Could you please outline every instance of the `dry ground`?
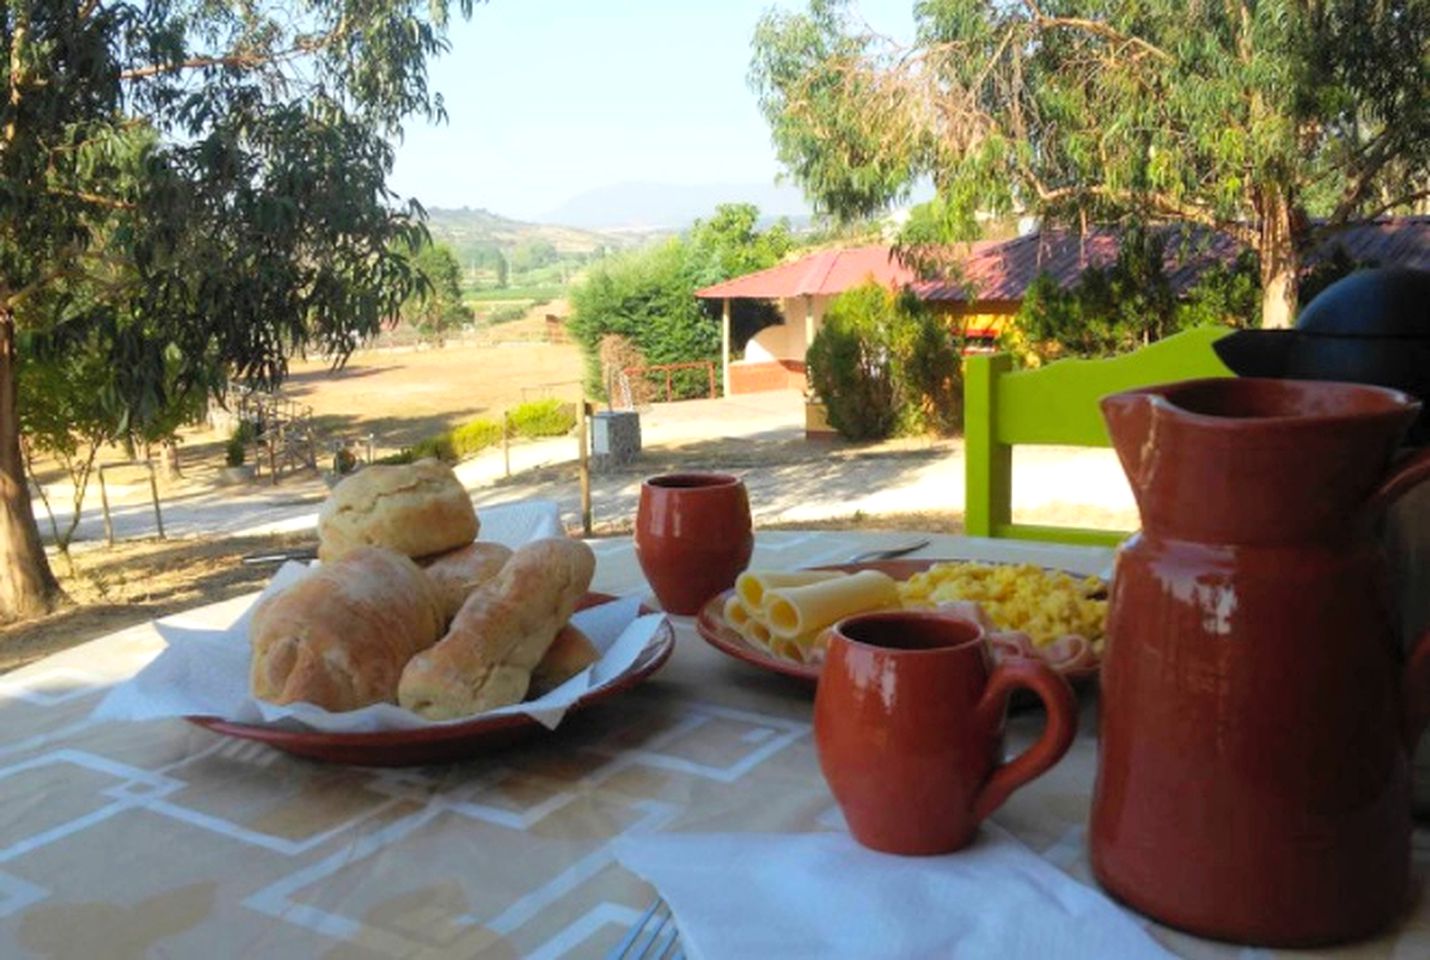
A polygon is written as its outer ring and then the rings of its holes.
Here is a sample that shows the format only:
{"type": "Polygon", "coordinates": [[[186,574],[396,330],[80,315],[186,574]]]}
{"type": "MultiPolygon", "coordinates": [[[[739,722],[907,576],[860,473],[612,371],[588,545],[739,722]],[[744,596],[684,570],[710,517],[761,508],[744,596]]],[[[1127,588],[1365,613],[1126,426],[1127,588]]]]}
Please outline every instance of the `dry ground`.
{"type": "Polygon", "coordinates": [[[570,400],[579,397],[583,365],[576,345],[533,342],[544,330],[544,322],[534,318],[496,327],[507,340],[479,346],[449,344],[440,349],[372,351],[358,352],[337,372],[317,361],[295,364],[283,393],[311,407],[325,434],[357,437],[373,432],[380,456],[477,417],[499,418],[503,410],[524,401],[551,395],[570,400]]]}
{"type": "MultiPolygon", "coordinates": [[[[555,345],[538,342],[546,329],[539,314],[565,308],[558,303],[539,308],[530,318],[495,327],[492,340],[481,345],[450,344],[440,349],[358,350],[340,370],[319,359],[294,362],[283,394],[312,408],[320,428],[320,464],[334,439],[358,440],[372,433],[379,457],[479,416],[499,417],[502,411],[526,400],[552,395],[565,399],[579,397],[583,367],[578,347],[571,343],[555,345]]],[[[166,483],[161,493],[180,493],[213,486],[224,463],[225,437],[201,426],[181,432],[180,457],[185,479],[166,483]]],[[[58,464],[40,459],[36,472],[45,485],[68,483],[58,464]]],[[[53,504],[62,521],[70,506],[68,490],[61,489],[53,504]]],[[[102,450],[99,463],[126,460],[124,451],[117,447],[102,450]]],[[[137,487],[127,499],[148,497],[138,472],[127,479],[137,487]]],[[[97,488],[89,494],[97,510],[97,488]]],[[[42,521],[42,533],[49,535],[48,525],[42,521]]]]}

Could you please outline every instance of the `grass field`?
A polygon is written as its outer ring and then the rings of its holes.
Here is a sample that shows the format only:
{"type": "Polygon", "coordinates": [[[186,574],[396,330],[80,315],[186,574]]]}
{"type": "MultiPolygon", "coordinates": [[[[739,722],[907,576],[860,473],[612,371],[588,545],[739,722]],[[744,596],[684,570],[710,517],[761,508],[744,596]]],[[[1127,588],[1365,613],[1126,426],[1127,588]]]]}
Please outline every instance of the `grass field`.
{"type": "Polygon", "coordinates": [[[512,303],[545,299],[552,300],[565,296],[567,289],[561,283],[529,286],[515,286],[506,288],[469,291],[465,293],[463,298],[466,303],[488,303],[493,302],[512,303]]]}

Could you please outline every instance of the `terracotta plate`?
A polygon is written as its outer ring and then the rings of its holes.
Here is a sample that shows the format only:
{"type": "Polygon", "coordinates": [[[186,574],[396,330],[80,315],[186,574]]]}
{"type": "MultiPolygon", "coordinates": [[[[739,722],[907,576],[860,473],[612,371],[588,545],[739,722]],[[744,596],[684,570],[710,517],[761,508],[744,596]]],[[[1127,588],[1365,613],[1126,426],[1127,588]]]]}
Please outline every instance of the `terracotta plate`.
{"type": "MultiPolygon", "coordinates": [[[[697,633],[710,644],[728,655],[764,669],[813,683],[819,679],[820,666],[798,662],[780,657],[750,643],[725,621],[723,614],[724,603],[735,591],[727,590],[707,602],[698,614],[696,622],[697,633]]],[[[834,564],[814,568],[847,572],[878,570],[898,580],[904,580],[938,563],[959,562],[946,559],[896,559],[856,564],[834,564]]],[[[1063,673],[1072,683],[1077,684],[1096,678],[1100,665],[1063,673]]],[[[1068,572],[1081,580],[1083,575],[1068,572]]]]}
{"type": "MultiPolygon", "coordinates": [[[[307,730],[301,731],[231,722],[212,717],[188,717],[189,722],[224,735],[257,741],[293,754],[323,761],[368,766],[404,766],[434,764],[470,758],[547,729],[532,718],[519,714],[475,719],[465,722],[410,730],[363,733],[333,733],[307,730]]],[[[675,634],[668,620],[661,625],[654,638],[629,669],[606,684],[590,691],[570,707],[567,715],[619,695],[645,680],[666,662],[674,648],[675,634]]],[[[585,608],[616,599],[608,594],[590,593],[580,605],[585,608]]],[[[642,606],[641,614],[657,612],[642,606]]]]}

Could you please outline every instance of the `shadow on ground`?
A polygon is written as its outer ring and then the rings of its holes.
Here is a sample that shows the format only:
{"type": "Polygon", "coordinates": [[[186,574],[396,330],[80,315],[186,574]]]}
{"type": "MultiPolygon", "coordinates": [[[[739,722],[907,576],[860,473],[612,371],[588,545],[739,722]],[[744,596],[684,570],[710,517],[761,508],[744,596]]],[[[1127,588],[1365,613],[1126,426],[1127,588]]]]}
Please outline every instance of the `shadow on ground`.
{"type": "Polygon", "coordinates": [[[0,671],[13,669],[67,647],[142,622],[258,590],[273,576],[278,564],[246,565],[241,560],[247,554],[311,546],[312,533],[208,540],[147,540],[119,542],[114,548],[97,547],[73,554],[73,571],[60,556],[51,559],[55,571],[70,601],[48,617],[0,627],[0,671]]]}

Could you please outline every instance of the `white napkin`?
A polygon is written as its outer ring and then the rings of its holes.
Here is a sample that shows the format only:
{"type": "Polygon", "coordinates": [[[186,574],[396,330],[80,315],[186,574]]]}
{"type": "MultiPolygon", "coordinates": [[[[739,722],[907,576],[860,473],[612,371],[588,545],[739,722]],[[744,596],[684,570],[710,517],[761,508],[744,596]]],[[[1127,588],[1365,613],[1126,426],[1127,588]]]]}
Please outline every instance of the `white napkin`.
{"type": "Polygon", "coordinates": [[[1092,960],[1170,957],[1130,916],[1098,892],[1072,879],[996,826],[985,823],[974,845],[955,854],[933,857],[898,857],[866,850],[845,833],[790,835],[650,835],[618,839],[615,852],[621,863],[653,884],[671,907],[686,955],[693,960],[763,957],[865,960],[869,958],[968,958],[1092,960]]]}
{"type": "MultiPolygon", "coordinates": [[[[93,711],[95,720],[139,721],[192,715],[213,716],[236,722],[312,729],[330,732],[367,732],[412,729],[435,723],[389,703],[336,714],[310,704],[275,705],[252,697],[249,692],[250,648],[248,626],[258,601],[310,574],[309,566],[288,562],[232,624],[222,628],[182,624],[183,615],[154,623],[167,647],[134,677],[112,689],[93,711]]],[[[541,698],[483,713],[489,717],[523,712],[549,728],[556,728],[571,704],[587,693],[609,683],[626,671],[658,636],[664,619],[661,615],[639,616],[639,598],[630,597],[581,611],[572,618],[572,623],[588,635],[602,655],[596,663],[541,698]]],[[[481,510],[482,538],[517,546],[534,539],[562,534],[556,504],[546,501],[529,501],[481,510]]],[[[470,717],[443,723],[466,722],[470,717]]]]}

